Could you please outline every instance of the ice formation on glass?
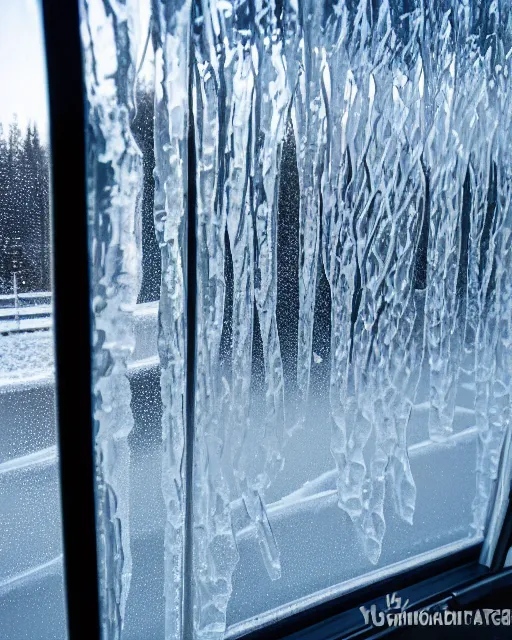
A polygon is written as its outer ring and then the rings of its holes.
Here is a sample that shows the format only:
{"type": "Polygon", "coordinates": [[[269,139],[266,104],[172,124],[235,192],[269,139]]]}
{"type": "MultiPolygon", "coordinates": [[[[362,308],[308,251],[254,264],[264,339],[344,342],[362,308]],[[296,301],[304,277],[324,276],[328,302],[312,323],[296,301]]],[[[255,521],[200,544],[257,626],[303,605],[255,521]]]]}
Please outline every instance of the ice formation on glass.
{"type": "Polygon", "coordinates": [[[132,316],[138,294],[140,266],[140,220],[139,209],[142,180],[141,154],[130,131],[135,60],[133,29],[138,7],[135,1],[82,0],[80,4],[87,98],[88,130],[88,206],[89,210],[93,325],[93,409],[96,432],[95,443],[96,451],[97,509],[102,638],[120,639],[130,585],[132,565],[130,543],[129,494],[130,451],[127,438],[133,426],[130,385],[127,376],[127,361],[134,347],[132,316]]]}
{"type": "Polygon", "coordinates": [[[255,3],[253,16],[250,5],[206,2],[197,3],[194,13],[194,116],[197,165],[197,198],[198,276],[195,447],[193,514],[195,598],[194,629],[198,638],[224,633],[227,606],[231,592],[231,576],[239,557],[232,526],[230,504],[234,497],[241,496],[247,512],[255,527],[264,563],[272,580],[280,577],[281,568],[278,548],[266,513],[264,491],[282,465],[281,449],[284,433],[284,383],[276,316],[277,284],[277,204],[280,150],[292,94],[283,53],[285,32],[293,39],[295,21],[278,24],[274,3],[255,3]],[[250,414],[252,353],[255,312],[258,316],[264,355],[266,397],[262,435],[256,432],[250,414]],[[224,319],[226,234],[234,272],[231,368],[231,384],[221,376],[219,352],[224,319]]]}
{"type": "Polygon", "coordinates": [[[424,176],[421,161],[421,58],[415,47],[418,37],[418,16],[411,15],[398,33],[394,31],[390,8],[385,2],[372,16],[360,5],[357,12],[342,15],[330,26],[337,37],[326,50],[324,97],[328,131],[322,180],[323,206],[322,255],[332,297],[331,398],[333,433],[331,449],[338,468],[339,504],[360,527],[369,560],[377,563],[385,530],[384,507],[386,475],[392,476],[396,509],[407,522],[412,522],[416,492],[409,466],[405,435],[421,364],[421,346],[415,338],[417,301],[414,296],[415,261],[425,208],[422,187],[424,176]],[[372,438],[374,449],[368,469],[365,448],[372,438]]]}
{"type": "Polygon", "coordinates": [[[509,284],[506,277],[509,255],[510,182],[507,172],[510,108],[507,86],[510,63],[510,9],[501,2],[474,3],[430,0],[403,2],[340,1],[324,4],[309,0],[233,2],[196,2],[193,14],[193,106],[197,168],[198,285],[194,493],[193,497],[195,602],[194,630],[197,637],[221,636],[238,554],[230,517],[230,503],[240,495],[255,526],[265,564],[272,579],[280,576],[279,550],[266,513],[264,491],[282,465],[282,447],[286,432],[283,371],[276,317],[277,275],[277,205],[281,148],[289,111],[295,131],[300,186],[297,385],[300,422],[304,421],[311,375],[313,326],[319,260],[331,290],[331,377],[332,452],[338,470],[338,502],[359,529],[369,561],[378,562],[385,532],[384,503],[388,477],[397,513],[412,524],[416,495],[407,449],[407,427],[422,371],[430,371],[429,437],[441,442],[451,435],[460,370],[474,371],[479,445],[474,522],[475,533],[482,532],[509,412],[509,284]],[[251,363],[256,312],[263,346],[266,402],[263,438],[251,416],[251,363]],[[231,379],[221,376],[219,349],[224,318],[226,236],[234,272],[231,379]]]}
{"type": "Polygon", "coordinates": [[[184,468],[185,426],[185,379],[186,351],[185,303],[186,299],[184,271],[185,242],[187,226],[187,171],[189,47],[191,0],[162,1],[156,0],[153,4],[153,41],[155,53],[155,189],[154,215],[156,236],[160,247],[162,268],[159,319],[158,348],[161,366],[162,430],[163,449],[162,472],[162,487],[166,512],[164,553],[165,593],[165,638],[172,639],[182,637],[183,617],[184,530],[185,496],[184,468]]]}
{"type": "MultiPolygon", "coordinates": [[[[232,519],[232,504],[244,505],[271,580],[281,577],[280,551],[267,514],[265,492],[283,466],[284,446],[296,423],[307,425],[312,361],[318,365],[324,358],[313,351],[316,284],[323,269],[331,295],[330,404],[332,423],[331,451],[336,465],[338,503],[354,523],[369,561],[378,563],[386,528],[384,509],[387,486],[399,517],[412,524],[417,496],[407,448],[407,429],[420,379],[429,379],[429,434],[432,441],[445,442],[453,431],[456,400],[461,376],[473,375],[478,448],[473,533],[482,534],[510,415],[511,323],[511,128],[512,11],[505,0],[331,0],[153,0],[153,23],[155,58],[155,228],[162,255],[159,343],[163,413],[163,487],[167,519],[165,538],[166,639],[191,635],[207,640],[224,636],[233,573],[239,557],[232,519]],[[282,145],[289,117],[294,125],[300,186],[298,296],[297,398],[285,399],[283,365],[276,313],[278,200],[282,145]],[[197,240],[196,318],[186,318],[186,218],[195,220],[197,240]],[[196,323],[194,424],[185,424],[186,327],[196,323]],[[252,382],[254,328],[260,328],[264,374],[262,402],[252,382]],[[227,318],[225,265],[231,260],[233,271],[232,318],[227,318]],[[221,345],[225,323],[232,327],[228,366],[222,359],[221,345]],[[188,444],[193,450],[190,486],[186,486],[184,454],[188,444]],[[183,562],[191,562],[192,583],[188,596],[183,587],[183,562]],[[188,175],[188,145],[194,145],[195,176],[188,175]],[[194,180],[194,202],[189,202],[188,181],[194,180]]],[[[102,535],[114,572],[106,577],[110,601],[120,621],[129,580],[125,481],[119,457],[128,455],[125,438],[131,426],[125,363],[130,347],[130,314],[136,288],[136,197],[141,169],[138,154],[129,133],[130,84],[133,73],[129,23],[131,3],[82,0],[95,164],[91,182],[91,217],[95,222],[96,401],[102,478],[102,535]],[[95,44],[102,49],[101,60],[94,59],[95,44]],[[108,403],[114,391],[124,402],[108,403]]]]}
{"type": "Polygon", "coordinates": [[[226,226],[226,208],[223,204],[224,191],[219,191],[220,177],[227,171],[224,147],[230,102],[229,87],[224,87],[225,75],[232,73],[221,47],[215,47],[221,33],[215,6],[205,2],[194,8],[193,21],[203,20],[203,29],[194,28],[193,53],[195,59],[193,83],[194,117],[197,168],[196,172],[198,265],[196,319],[197,323],[195,417],[193,499],[193,538],[194,570],[193,595],[195,606],[192,622],[195,637],[222,635],[225,627],[225,613],[231,593],[231,576],[238,560],[238,552],[231,525],[227,457],[230,426],[223,420],[222,409],[228,399],[228,393],[218,371],[225,293],[224,266],[225,255],[224,238],[226,226]]]}

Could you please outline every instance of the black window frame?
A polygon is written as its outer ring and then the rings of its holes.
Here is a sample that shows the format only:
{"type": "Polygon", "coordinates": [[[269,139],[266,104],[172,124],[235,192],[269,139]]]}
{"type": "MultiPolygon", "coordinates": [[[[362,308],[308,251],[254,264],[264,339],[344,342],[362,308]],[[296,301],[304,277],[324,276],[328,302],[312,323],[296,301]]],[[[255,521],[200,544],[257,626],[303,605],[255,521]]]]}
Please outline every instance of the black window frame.
{"type": "MultiPolygon", "coordinates": [[[[54,309],[59,459],[63,525],[64,568],[68,633],[70,640],[100,640],[101,627],[96,536],[95,483],[91,389],[91,318],[86,193],[86,139],[85,100],[78,4],[76,0],[42,0],[49,94],[51,166],[52,179],[51,204],[53,251],[52,270],[54,309]]],[[[382,601],[386,594],[397,592],[410,602],[408,611],[445,602],[453,606],[466,605],[476,598],[501,585],[512,585],[512,569],[504,569],[507,552],[512,545],[512,495],[510,495],[505,518],[489,568],[479,563],[481,544],[390,577],[338,597],[241,636],[246,640],[261,640],[281,638],[308,638],[316,640],[380,637],[384,629],[365,626],[359,607],[364,604],[382,601]]],[[[194,346],[196,260],[195,255],[195,176],[193,135],[189,135],[189,224],[187,253],[189,362],[193,363],[194,346]]],[[[193,421],[192,380],[193,370],[189,370],[187,400],[189,421],[193,421]]]]}

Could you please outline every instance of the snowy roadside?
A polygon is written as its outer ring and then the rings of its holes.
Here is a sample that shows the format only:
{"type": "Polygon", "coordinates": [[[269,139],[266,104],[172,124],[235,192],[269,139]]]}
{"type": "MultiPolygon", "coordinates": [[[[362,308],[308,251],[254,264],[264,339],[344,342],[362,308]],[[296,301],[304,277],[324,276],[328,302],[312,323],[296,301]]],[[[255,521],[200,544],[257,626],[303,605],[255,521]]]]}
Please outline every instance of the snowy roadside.
{"type": "Polygon", "coordinates": [[[53,342],[53,333],[50,329],[32,332],[12,333],[0,337],[0,385],[4,385],[17,380],[22,380],[43,374],[51,375],[54,367],[53,342]]]}

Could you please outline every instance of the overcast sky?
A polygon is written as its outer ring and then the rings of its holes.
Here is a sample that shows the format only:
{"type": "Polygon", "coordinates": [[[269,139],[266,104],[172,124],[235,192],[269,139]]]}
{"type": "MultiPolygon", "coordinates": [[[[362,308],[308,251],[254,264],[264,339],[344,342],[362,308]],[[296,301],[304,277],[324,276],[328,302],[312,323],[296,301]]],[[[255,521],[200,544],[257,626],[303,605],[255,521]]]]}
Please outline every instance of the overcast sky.
{"type": "Polygon", "coordinates": [[[48,125],[45,64],[39,0],[0,0],[0,121],[4,126],[4,131],[16,112],[20,126],[24,129],[29,122],[37,122],[42,137],[46,140],[48,125]]]}

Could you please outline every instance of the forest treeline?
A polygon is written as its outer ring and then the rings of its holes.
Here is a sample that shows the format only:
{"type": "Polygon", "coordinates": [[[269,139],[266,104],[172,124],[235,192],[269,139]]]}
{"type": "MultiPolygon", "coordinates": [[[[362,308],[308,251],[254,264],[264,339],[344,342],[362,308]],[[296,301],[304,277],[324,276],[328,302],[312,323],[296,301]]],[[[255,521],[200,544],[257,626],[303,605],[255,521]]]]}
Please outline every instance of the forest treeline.
{"type": "Polygon", "coordinates": [[[19,291],[50,291],[49,170],[49,162],[47,149],[42,143],[37,126],[29,124],[23,133],[16,119],[5,130],[0,123],[0,294],[12,293],[15,273],[19,291]]]}
{"type": "MultiPolygon", "coordinates": [[[[13,277],[15,273],[19,292],[51,290],[50,247],[49,176],[49,155],[46,146],[42,142],[36,125],[29,125],[23,132],[15,118],[5,130],[0,123],[0,295],[13,293],[13,277]]],[[[144,174],[144,184],[142,208],[142,242],[143,256],[141,289],[139,293],[139,303],[158,299],[160,283],[160,253],[156,241],[153,221],[154,169],[153,138],[153,93],[143,87],[137,91],[137,108],[132,125],[133,134],[143,154],[144,174]]],[[[74,215],[73,203],[69,204],[69,216],[74,215]]]]}

